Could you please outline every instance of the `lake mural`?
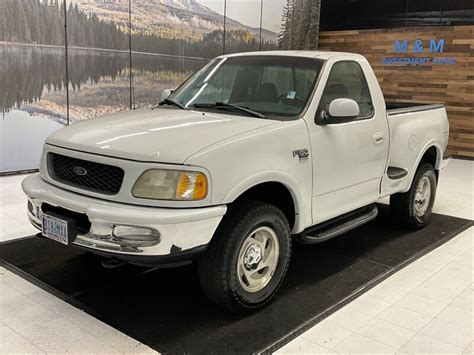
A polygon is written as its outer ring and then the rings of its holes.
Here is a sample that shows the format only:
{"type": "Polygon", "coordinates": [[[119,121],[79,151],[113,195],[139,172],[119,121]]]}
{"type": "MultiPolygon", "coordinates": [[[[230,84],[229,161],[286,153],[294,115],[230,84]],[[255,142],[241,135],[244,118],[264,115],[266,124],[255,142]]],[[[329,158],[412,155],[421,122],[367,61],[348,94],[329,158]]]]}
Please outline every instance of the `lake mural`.
{"type": "Polygon", "coordinates": [[[308,24],[312,37],[317,32],[314,21],[309,21],[308,14],[319,14],[319,0],[77,0],[1,0],[0,5],[0,138],[0,174],[37,168],[42,145],[47,135],[65,125],[123,110],[133,109],[158,104],[162,89],[175,87],[210,59],[223,53],[249,51],[299,48],[303,46],[313,47],[315,42],[311,38],[295,35],[304,24],[308,24]]]}

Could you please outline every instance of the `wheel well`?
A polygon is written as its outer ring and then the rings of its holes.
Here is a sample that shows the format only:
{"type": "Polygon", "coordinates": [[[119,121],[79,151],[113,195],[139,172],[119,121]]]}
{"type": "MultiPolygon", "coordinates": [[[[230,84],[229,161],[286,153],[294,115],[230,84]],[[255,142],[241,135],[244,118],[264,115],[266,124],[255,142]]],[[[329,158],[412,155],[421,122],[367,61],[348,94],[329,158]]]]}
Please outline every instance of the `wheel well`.
{"type": "Polygon", "coordinates": [[[425,162],[430,163],[433,167],[434,168],[436,167],[437,157],[437,150],[435,146],[431,146],[424,154],[422,158],[421,157],[421,162],[425,162]]]}
{"type": "Polygon", "coordinates": [[[266,182],[255,186],[246,191],[237,198],[233,203],[234,204],[244,200],[255,200],[265,202],[273,205],[279,208],[285,215],[288,221],[291,230],[293,228],[295,221],[295,207],[292,195],[286,186],[277,182],[266,182]]]}
{"type": "Polygon", "coordinates": [[[435,170],[435,174],[438,182],[439,174],[439,170],[436,169],[437,156],[438,154],[437,150],[435,146],[431,146],[424,154],[421,159],[419,166],[421,166],[421,164],[426,162],[427,163],[431,164],[435,170]]]}

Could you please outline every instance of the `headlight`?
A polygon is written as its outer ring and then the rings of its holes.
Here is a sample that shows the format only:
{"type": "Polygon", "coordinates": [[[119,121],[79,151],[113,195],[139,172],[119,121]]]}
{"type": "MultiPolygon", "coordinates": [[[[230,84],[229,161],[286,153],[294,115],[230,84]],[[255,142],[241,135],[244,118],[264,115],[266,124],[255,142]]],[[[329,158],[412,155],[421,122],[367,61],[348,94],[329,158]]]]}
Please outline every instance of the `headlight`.
{"type": "Polygon", "coordinates": [[[164,170],[153,169],[145,171],[139,178],[132,189],[132,196],[141,198],[163,200],[200,200],[206,197],[207,193],[207,177],[201,172],[186,171],[164,170]]]}

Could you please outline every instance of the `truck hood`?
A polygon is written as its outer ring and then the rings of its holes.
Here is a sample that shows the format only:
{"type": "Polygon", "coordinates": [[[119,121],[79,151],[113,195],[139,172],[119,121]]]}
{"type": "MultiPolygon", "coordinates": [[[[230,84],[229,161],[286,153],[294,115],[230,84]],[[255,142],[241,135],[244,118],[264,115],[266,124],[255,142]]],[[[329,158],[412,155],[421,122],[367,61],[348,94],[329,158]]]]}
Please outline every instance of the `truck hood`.
{"type": "Polygon", "coordinates": [[[277,123],[278,121],[242,116],[175,109],[160,108],[158,109],[144,109],[129,111],[124,111],[100,118],[85,121],[63,128],[49,136],[46,143],[60,147],[109,156],[142,161],[151,161],[180,164],[195,153],[222,140],[256,129],[277,123]]]}

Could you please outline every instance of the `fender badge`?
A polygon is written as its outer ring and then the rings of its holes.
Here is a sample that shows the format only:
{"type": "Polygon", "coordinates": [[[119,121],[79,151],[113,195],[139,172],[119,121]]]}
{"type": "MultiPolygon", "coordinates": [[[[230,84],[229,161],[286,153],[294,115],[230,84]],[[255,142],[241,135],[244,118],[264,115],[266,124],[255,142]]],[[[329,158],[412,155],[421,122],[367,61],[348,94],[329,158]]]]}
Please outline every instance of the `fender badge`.
{"type": "Polygon", "coordinates": [[[293,157],[298,157],[300,161],[303,160],[307,160],[309,156],[309,152],[308,149],[304,148],[305,149],[299,149],[295,150],[294,149],[292,153],[293,157]]]}

